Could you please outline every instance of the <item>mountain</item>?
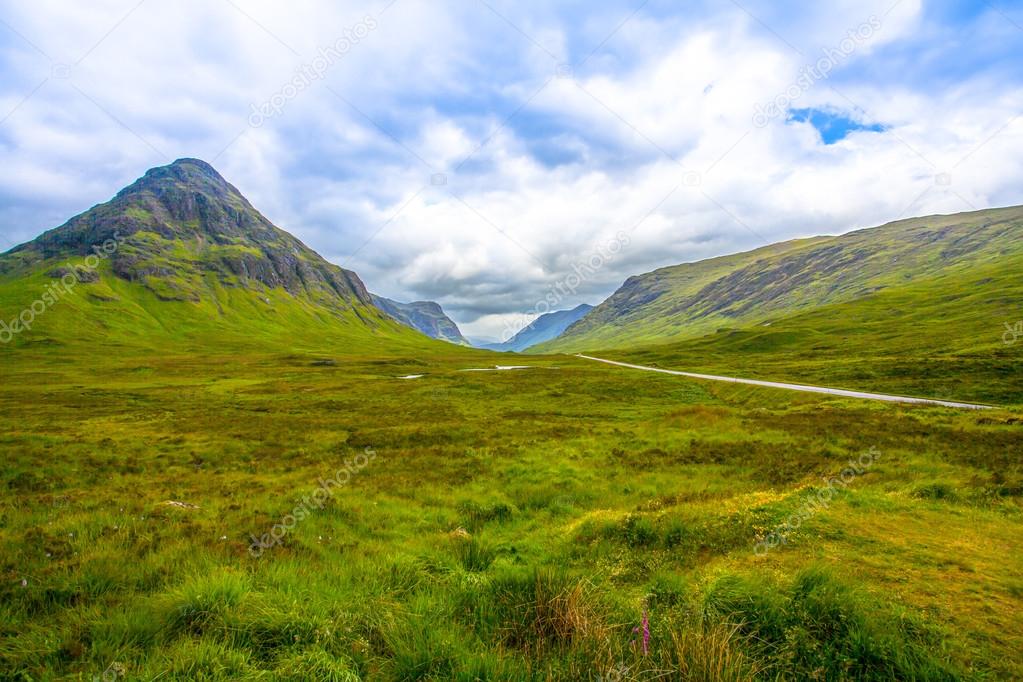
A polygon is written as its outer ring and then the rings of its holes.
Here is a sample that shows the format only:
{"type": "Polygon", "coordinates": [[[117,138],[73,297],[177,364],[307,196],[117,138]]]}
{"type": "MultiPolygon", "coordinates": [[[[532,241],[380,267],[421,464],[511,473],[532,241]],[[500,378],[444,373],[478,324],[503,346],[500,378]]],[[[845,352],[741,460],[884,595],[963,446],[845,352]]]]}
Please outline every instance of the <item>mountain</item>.
{"type": "Polygon", "coordinates": [[[206,348],[225,346],[329,344],[348,348],[369,347],[383,343],[419,344],[417,337],[377,309],[358,275],[326,261],[296,238],[272,224],[210,165],[197,159],[181,159],[169,165],[153,169],[111,199],[0,256],[0,339],[6,347],[92,342],[117,345],[161,346],[165,341],[206,348]]]}
{"type": "Polygon", "coordinates": [[[470,346],[469,341],[463,337],[455,322],[448,317],[438,303],[427,301],[422,301],[410,303],[402,303],[383,297],[371,294],[372,301],[375,306],[399,322],[432,338],[445,341],[459,345],[470,346]]]}
{"type": "Polygon", "coordinates": [[[500,340],[496,337],[480,336],[467,336],[466,338],[473,347],[484,348],[493,345],[500,344],[500,340]]]}
{"type": "Polygon", "coordinates": [[[573,309],[553,312],[542,315],[521,330],[514,336],[506,342],[481,346],[487,349],[503,352],[520,352],[537,345],[558,338],[566,329],[589,313],[594,307],[587,304],[582,304],[573,309]]]}
{"type": "Polygon", "coordinates": [[[539,352],[631,348],[704,337],[725,330],[757,328],[761,342],[784,346],[782,335],[796,323],[805,326],[807,317],[816,315],[819,324],[853,333],[869,320],[876,320],[879,309],[889,305],[903,313],[890,317],[881,336],[889,344],[899,337],[917,345],[938,347],[955,335],[961,348],[997,339],[1003,315],[1023,316],[1017,299],[1007,293],[1023,274],[1023,206],[943,216],[933,216],[904,220],[839,236],[790,241],[739,254],[668,267],[630,278],[608,299],[555,340],[532,349],[539,352]],[[941,320],[957,320],[955,327],[934,327],[941,320]],[[929,323],[914,313],[925,308],[930,312],[929,323]],[[929,339],[918,338],[926,328],[929,339]]]}

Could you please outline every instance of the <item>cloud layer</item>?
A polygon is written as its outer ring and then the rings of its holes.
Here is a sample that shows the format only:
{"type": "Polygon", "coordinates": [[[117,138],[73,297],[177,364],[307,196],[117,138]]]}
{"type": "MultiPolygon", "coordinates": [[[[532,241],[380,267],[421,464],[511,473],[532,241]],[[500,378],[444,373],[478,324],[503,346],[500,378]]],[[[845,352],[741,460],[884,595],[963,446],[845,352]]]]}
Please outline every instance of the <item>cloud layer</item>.
{"type": "Polygon", "coordinates": [[[599,302],[631,274],[801,236],[841,232],[907,216],[1023,203],[1023,74],[1023,8],[1018,4],[841,0],[808,11],[801,2],[558,2],[382,0],[371,5],[304,0],[282,3],[230,0],[101,0],[79,8],[52,0],[24,3],[0,2],[0,146],[0,243],[22,242],[107,198],[151,167],[188,155],[209,160],[266,215],[329,259],[357,271],[373,291],[399,300],[439,300],[468,333],[502,336],[557,289],[559,307],[599,302]],[[594,267],[580,268],[614,239],[626,245],[594,267]],[[818,130],[829,116],[842,124],[839,136],[818,130]]]}

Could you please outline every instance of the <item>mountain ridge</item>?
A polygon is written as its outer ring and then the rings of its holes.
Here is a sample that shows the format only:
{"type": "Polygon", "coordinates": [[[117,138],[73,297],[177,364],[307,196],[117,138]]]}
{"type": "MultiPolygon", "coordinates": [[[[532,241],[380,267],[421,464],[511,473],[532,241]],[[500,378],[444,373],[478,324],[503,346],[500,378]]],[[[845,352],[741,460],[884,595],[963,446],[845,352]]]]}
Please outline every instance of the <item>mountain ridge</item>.
{"type": "Polygon", "coordinates": [[[553,311],[540,316],[524,327],[508,340],[504,342],[483,344],[480,348],[502,352],[522,352],[534,346],[557,338],[569,327],[590,312],[594,307],[588,304],[581,304],[570,310],[553,311]]]}
{"type": "Polygon", "coordinates": [[[815,237],[778,243],[741,253],[666,267],[628,278],[618,290],[556,340],[536,347],[535,352],[570,352],[671,342],[713,333],[719,328],[762,324],[831,304],[850,303],[871,295],[957,270],[974,268],[999,259],[1023,260],[1023,207],[1016,206],[949,215],[905,219],[836,236],[815,237]]]}
{"type": "Polygon", "coordinates": [[[270,287],[281,286],[293,294],[304,290],[326,302],[332,291],[341,301],[371,304],[369,293],[356,274],[329,263],[299,240],[271,223],[207,162],[186,158],[148,171],[140,178],[120,191],[109,201],[95,206],[5,254],[37,255],[44,260],[63,254],[86,255],[92,246],[117,236],[126,242],[110,257],[114,273],[130,281],[139,281],[164,299],[195,298],[195,288],[182,287],[178,279],[212,270],[224,280],[234,275],[244,283],[255,281],[270,287]],[[199,264],[192,258],[172,258],[165,242],[177,240],[194,243],[192,251],[206,256],[199,264]],[[175,261],[173,269],[165,260],[175,261]]]}
{"type": "Polygon", "coordinates": [[[432,301],[417,301],[409,303],[403,303],[371,293],[371,298],[374,305],[401,323],[432,338],[464,346],[471,346],[468,340],[463,336],[456,323],[448,317],[440,304],[432,301]]]}
{"type": "Polygon", "coordinates": [[[105,202],[98,204],[0,256],[0,307],[5,321],[22,314],[33,322],[16,343],[72,343],[83,339],[129,345],[156,345],[169,338],[215,346],[225,338],[240,344],[300,343],[333,339],[362,346],[376,342],[415,343],[416,335],[377,308],[359,275],[328,262],[298,239],[270,222],[208,163],[185,157],[165,166],[153,168],[105,202]],[[57,300],[53,287],[63,282],[76,291],[57,300]],[[92,251],[101,245],[112,246],[100,259],[92,251]],[[32,289],[43,292],[35,302],[28,299],[32,289]],[[61,314],[42,312],[59,303],[61,314]]]}

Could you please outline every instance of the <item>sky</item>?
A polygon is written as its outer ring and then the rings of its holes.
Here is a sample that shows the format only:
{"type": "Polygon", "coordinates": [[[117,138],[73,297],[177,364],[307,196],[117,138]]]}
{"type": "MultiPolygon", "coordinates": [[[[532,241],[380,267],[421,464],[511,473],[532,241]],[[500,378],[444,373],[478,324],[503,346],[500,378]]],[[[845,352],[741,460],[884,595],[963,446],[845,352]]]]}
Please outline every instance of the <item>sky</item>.
{"type": "Polygon", "coordinates": [[[371,291],[397,300],[438,300],[466,334],[506,339],[538,313],[602,301],[632,275],[798,237],[841,233],[907,217],[1023,204],[1023,1],[836,0],[815,4],[754,0],[553,0],[377,0],[372,2],[235,0],[92,0],[88,3],[0,0],[0,250],[21,243],[110,197],[149,169],[185,156],[207,160],[271,220],[335,263],[358,273],[371,291]]]}

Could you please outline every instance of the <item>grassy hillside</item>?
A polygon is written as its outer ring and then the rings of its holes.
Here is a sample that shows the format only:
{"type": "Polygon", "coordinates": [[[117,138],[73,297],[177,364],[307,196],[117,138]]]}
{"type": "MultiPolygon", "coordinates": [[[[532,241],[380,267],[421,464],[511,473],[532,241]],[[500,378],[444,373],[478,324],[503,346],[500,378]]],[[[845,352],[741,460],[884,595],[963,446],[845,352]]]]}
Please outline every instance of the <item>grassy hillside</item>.
{"type": "MultiPolygon", "coordinates": [[[[305,680],[570,681],[815,679],[898,680],[1020,679],[1023,642],[1023,466],[1019,458],[1023,413],[883,404],[634,372],[564,356],[534,356],[518,371],[486,371],[500,356],[429,339],[377,311],[356,275],[334,267],[261,217],[207,165],[186,160],[154,171],[114,199],[0,259],[0,320],[31,312],[0,351],[0,680],[305,680]],[[116,245],[90,265],[89,250],[112,239],[116,245]],[[74,282],[63,295],[53,285],[74,282]]],[[[1019,284],[994,259],[839,303],[683,345],[636,353],[655,363],[698,357],[711,364],[748,356],[783,357],[810,369],[816,357],[868,355],[882,340],[897,363],[877,369],[884,381],[918,380],[919,349],[900,329],[913,324],[930,340],[957,328],[968,339],[984,331],[976,312],[997,309],[987,281],[997,277],[1007,302],[1019,301],[1019,284]]],[[[989,397],[1001,390],[981,361],[990,348],[984,340],[941,359],[949,365],[975,353],[971,391],[989,397]]]]}
{"type": "Polygon", "coordinates": [[[827,386],[1010,405],[1023,404],[1023,338],[1010,345],[1004,341],[1007,322],[1013,328],[1023,317],[1023,272],[1006,270],[1001,264],[990,264],[921,280],[909,285],[879,292],[849,303],[826,305],[807,312],[742,327],[725,328],[698,338],[631,348],[596,351],[603,356],[656,366],[770,380],[797,381],[827,386]]]}
{"type": "MultiPolygon", "coordinates": [[[[893,293],[908,312],[917,304],[931,306],[940,318],[971,318],[964,327],[947,330],[965,350],[985,343],[1002,324],[1001,317],[1017,313],[1019,298],[1012,298],[1004,288],[1017,286],[1023,265],[1023,206],[948,216],[934,216],[898,222],[841,236],[788,242],[745,253],[667,268],[629,279],[620,290],[557,339],[532,349],[539,352],[628,348],[702,337],[724,328],[747,328],[768,323],[777,328],[785,321],[818,309],[825,311],[817,318],[833,330],[844,327],[842,334],[857,336],[859,320],[850,316],[842,305],[893,293]],[[984,303],[984,310],[959,309],[962,304],[984,303]],[[978,318],[991,314],[986,325],[978,318]],[[836,316],[829,324],[826,315],[836,316]]],[[[947,345],[948,335],[918,334],[919,317],[891,316],[877,342],[908,342],[925,351],[947,345]]]]}
{"type": "MultiPolygon", "coordinates": [[[[83,347],[99,345],[108,350],[144,348],[156,352],[162,351],[207,353],[235,349],[309,348],[357,350],[363,351],[395,344],[407,350],[436,343],[390,319],[368,306],[354,305],[346,310],[333,310],[272,287],[259,291],[225,284],[213,278],[206,280],[199,301],[167,301],[151,290],[115,276],[106,263],[96,270],[97,281],[75,285],[69,294],[59,296],[53,305],[31,318],[31,329],[15,335],[9,343],[0,345],[0,355],[16,360],[20,351],[79,353],[83,347]]],[[[46,270],[66,261],[61,259],[43,263],[35,271],[0,274],[0,318],[9,322],[31,306],[54,282],[46,270]]]]}
{"type": "Polygon", "coordinates": [[[377,310],[358,275],[329,263],[294,237],[270,223],[207,163],[187,158],[165,167],[155,168],[110,200],[0,257],[0,354],[24,348],[40,351],[99,344],[108,349],[146,348],[155,351],[210,353],[229,349],[320,348],[365,351],[384,345],[400,350],[429,349],[433,343],[377,310]]]}

